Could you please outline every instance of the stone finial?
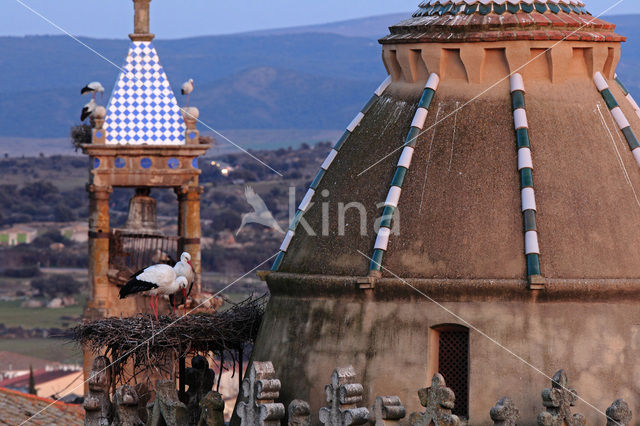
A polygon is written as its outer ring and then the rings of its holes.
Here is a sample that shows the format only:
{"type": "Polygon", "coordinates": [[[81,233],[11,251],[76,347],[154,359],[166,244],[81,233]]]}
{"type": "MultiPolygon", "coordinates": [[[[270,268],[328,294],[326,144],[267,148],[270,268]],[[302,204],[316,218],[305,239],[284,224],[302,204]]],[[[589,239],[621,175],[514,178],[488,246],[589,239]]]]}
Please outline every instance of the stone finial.
{"type": "Polygon", "coordinates": [[[613,402],[611,406],[607,408],[606,412],[607,418],[607,426],[627,426],[631,423],[632,417],[632,412],[629,407],[627,403],[622,399],[618,399],[613,402]]]}
{"type": "Polygon", "coordinates": [[[144,426],[144,422],[139,415],[139,398],[135,389],[130,386],[125,384],[116,390],[113,401],[114,411],[114,416],[112,426],[144,426]]]}
{"type": "Polygon", "coordinates": [[[437,373],[433,376],[431,387],[420,389],[418,393],[420,400],[422,406],[426,408],[425,413],[416,412],[411,414],[409,421],[410,424],[416,426],[428,426],[432,423],[436,426],[456,426],[461,424],[460,419],[451,413],[455,402],[455,395],[453,391],[447,387],[444,378],[441,374],[437,373]]]}
{"type": "Polygon", "coordinates": [[[191,106],[182,108],[182,114],[188,129],[194,129],[199,118],[200,113],[198,108],[191,106]]]}
{"type": "Polygon", "coordinates": [[[377,426],[381,426],[394,424],[398,424],[400,419],[404,418],[406,414],[406,411],[399,397],[397,396],[381,396],[376,398],[375,402],[370,411],[369,418],[369,422],[373,423],[377,426]]]}
{"type": "Polygon", "coordinates": [[[200,416],[196,426],[225,426],[224,415],[224,411],[225,403],[220,393],[211,390],[205,397],[200,400],[200,416]]]}
{"type": "Polygon", "coordinates": [[[84,401],[83,406],[86,412],[85,419],[85,426],[109,426],[112,418],[112,406],[110,398],[110,389],[112,381],[112,374],[111,363],[108,357],[100,356],[94,359],[88,383],[89,391],[87,396],[84,401]]]}
{"type": "MultiPolygon", "coordinates": [[[[103,130],[105,119],[107,112],[105,106],[97,106],[92,115],[91,116],[91,121],[94,130],[103,130]]],[[[95,138],[95,131],[94,136],[95,138]]]]}
{"type": "Polygon", "coordinates": [[[186,404],[190,414],[192,424],[196,423],[200,416],[200,401],[212,390],[215,380],[215,373],[209,368],[209,364],[206,358],[202,356],[195,356],[191,361],[191,367],[185,370],[185,383],[188,387],[186,394],[187,399],[186,404]]]}
{"type": "Polygon", "coordinates": [[[107,111],[105,107],[100,105],[101,106],[97,106],[92,114],[92,116],[95,120],[102,119],[104,122],[105,116],[106,118],[107,111]]]}
{"type": "Polygon", "coordinates": [[[291,402],[288,407],[288,426],[311,426],[310,414],[311,414],[310,406],[308,402],[302,400],[296,399],[291,402]]]}
{"type": "Polygon", "coordinates": [[[363,388],[361,384],[356,383],[356,376],[355,371],[352,366],[344,368],[339,368],[335,369],[332,375],[332,383],[325,387],[326,402],[331,406],[321,408],[319,414],[321,424],[329,426],[343,426],[364,424],[368,421],[369,411],[367,408],[359,408],[355,405],[363,400],[363,388]]]}
{"type": "Polygon", "coordinates": [[[189,417],[186,405],[180,402],[176,388],[176,384],[170,380],[166,380],[157,382],[156,389],[156,397],[154,402],[149,405],[150,413],[147,426],[180,426],[189,424],[189,417]]]}
{"type": "Polygon", "coordinates": [[[130,39],[135,42],[148,41],[152,41],[154,37],[150,32],[150,0],[133,0],[134,4],[134,33],[129,35],[130,39]]]}
{"type": "Polygon", "coordinates": [[[568,426],[574,426],[585,425],[586,421],[583,415],[578,413],[572,415],[570,407],[574,406],[577,398],[577,394],[574,390],[569,388],[568,378],[564,370],[560,370],[553,376],[552,387],[543,390],[542,393],[543,404],[547,410],[539,414],[537,421],[540,426],[556,426],[565,424],[568,426]]]}
{"type": "Polygon", "coordinates": [[[151,397],[151,394],[148,387],[145,383],[136,383],[133,388],[137,394],[138,400],[138,414],[141,420],[146,424],[148,418],[147,405],[151,397]]]}
{"type": "Polygon", "coordinates": [[[276,378],[273,365],[270,361],[264,362],[254,361],[251,366],[248,377],[243,380],[242,389],[244,395],[247,401],[238,403],[237,408],[238,417],[240,417],[242,426],[253,426],[257,425],[278,426],[285,415],[285,409],[283,404],[274,402],[278,398],[281,385],[280,380],[276,378]]]}
{"type": "Polygon", "coordinates": [[[519,415],[519,411],[513,402],[509,397],[502,397],[497,403],[490,411],[491,418],[494,422],[494,426],[516,426],[519,415]]]}

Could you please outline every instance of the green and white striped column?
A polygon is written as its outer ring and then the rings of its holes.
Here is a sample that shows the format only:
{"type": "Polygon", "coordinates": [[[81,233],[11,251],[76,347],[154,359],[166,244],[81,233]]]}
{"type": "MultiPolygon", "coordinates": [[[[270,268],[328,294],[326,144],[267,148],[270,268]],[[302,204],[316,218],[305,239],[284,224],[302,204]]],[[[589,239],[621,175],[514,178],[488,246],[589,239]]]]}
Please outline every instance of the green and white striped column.
{"type": "Polygon", "coordinates": [[[603,98],[615,121],[618,127],[624,135],[629,147],[632,152],[637,163],[640,167],[640,145],[624,113],[620,107],[614,96],[611,92],[608,84],[603,76],[599,71],[594,76],[594,82],[598,90],[603,98]]]}
{"type": "Polygon", "coordinates": [[[521,208],[524,224],[524,238],[525,254],[527,261],[527,274],[529,282],[535,284],[541,284],[542,280],[540,264],[540,252],[536,219],[536,213],[537,209],[533,181],[533,166],[525,101],[525,87],[521,73],[515,73],[510,78],[510,85],[513,115],[518,153],[518,170],[520,175],[521,189],[521,208]]]}
{"type": "Polygon", "coordinates": [[[615,81],[616,81],[623,92],[627,100],[632,107],[638,117],[640,118],[640,105],[639,107],[635,100],[629,92],[626,87],[619,78],[617,74],[614,75],[615,81]]]}
{"type": "Polygon", "coordinates": [[[297,210],[295,215],[291,223],[272,266],[272,271],[277,271],[280,267],[302,217],[310,207],[315,192],[329,167],[334,160],[341,149],[354,131],[360,124],[364,117],[392,82],[392,77],[388,76],[383,83],[379,86],[370,99],[348,126],[342,136],[337,142],[323,162],[319,171],[315,177],[297,210]]]}
{"type": "Polygon", "coordinates": [[[411,164],[413,154],[417,139],[425,124],[429,109],[440,81],[439,76],[433,72],[429,77],[421,98],[410,129],[405,141],[403,150],[399,159],[393,179],[384,206],[383,214],[376,240],[369,269],[371,274],[379,274],[382,270],[382,263],[385,252],[386,253],[391,232],[393,217],[394,213],[397,208],[406,174],[411,164]]]}

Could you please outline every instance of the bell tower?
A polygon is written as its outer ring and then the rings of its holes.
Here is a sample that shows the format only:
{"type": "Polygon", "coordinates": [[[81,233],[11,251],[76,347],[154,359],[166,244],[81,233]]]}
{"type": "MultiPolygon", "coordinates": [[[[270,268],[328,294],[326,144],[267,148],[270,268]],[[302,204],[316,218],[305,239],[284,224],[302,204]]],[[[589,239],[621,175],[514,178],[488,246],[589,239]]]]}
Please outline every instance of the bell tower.
{"type": "Polygon", "coordinates": [[[150,0],[134,0],[134,28],[128,53],[107,106],[97,107],[93,117],[92,141],[81,148],[92,159],[87,189],[90,200],[89,225],[89,273],[90,297],[85,310],[84,319],[97,319],[113,316],[127,316],[147,311],[147,301],[142,297],[119,300],[119,289],[133,272],[150,264],[177,259],[182,251],[190,252],[197,277],[191,292],[192,297],[200,293],[201,256],[200,195],[203,190],[199,183],[198,157],[204,155],[211,145],[201,142],[196,125],[199,115],[197,107],[179,107],[153,43],[154,35],[150,33],[149,18],[150,0]],[[151,197],[154,188],[172,188],[178,198],[178,235],[165,235],[157,229],[155,202],[151,197]],[[136,194],[130,202],[129,218],[123,229],[111,229],[109,217],[110,198],[114,188],[136,188],[136,194]]]}

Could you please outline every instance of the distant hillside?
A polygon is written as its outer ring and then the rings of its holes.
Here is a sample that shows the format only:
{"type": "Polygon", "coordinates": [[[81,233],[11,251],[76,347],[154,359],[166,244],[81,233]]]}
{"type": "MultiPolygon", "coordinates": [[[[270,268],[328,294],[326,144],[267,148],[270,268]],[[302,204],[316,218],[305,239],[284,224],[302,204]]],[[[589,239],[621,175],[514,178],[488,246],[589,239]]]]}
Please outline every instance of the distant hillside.
{"type": "MultiPolygon", "coordinates": [[[[385,75],[377,39],[387,32],[387,27],[405,18],[405,14],[393,14],[328,24],[232,35],[199,37],[179,40],[159,40],[155,42],[163,64],[175,90],[189,77],[197,82],[191,103],[201,108],[201,119],[245,146],[253,148],[294,145],[335,135],[349,122],[385,75]]],[[[79,90],[87,81],[100,80],[109,94],[119,72],[116,68],[66,36],[33,36],[29,37],[0,37],[0,128],[0,152],[28,153],[44,139],[41,152],[63,152],[69,149],[65,140],[72,125],[78,123],[80,110],[87,98],[79,97],[79,90]],[[15,148],[16,138],[27,138],[19,150],[15,148]]],[[[623,60],[618,71],[627,85],[640,97],[640,15],[606,17],[618,25],[617,31],[630,38],[623,48],[623,60]]],[[[125,40],[81,39],[118,66],[124,61],[128,44],[125,40]]]]}
{"type": "MultiPolygon", "coordinates": [[[[191,98],[192,104],[201,107],[201,118],[216,129],[339,129],[352,119],[353,112],[358,110],[385,75],[377,42],[366,38],[346,37],[330,34],[300,34],[265,36],[217,36],[168,41],[158,40],[155,44],[169,78],[176,91],[187,78],[195,78],[196,90],[191,98]],[[255,115],[247,115],[247,110],[254,111],[255,115]]],[[[78,122],[81,107],[89,99],[80,97],[79,90],[89,81],[100,80],[109,94],[120,70],[65,36],[47,37],[0,37],[0,131],[0,137],[56,138],[66,136],[71,125],[78,122]]],[[[127,42],[123,40],[82,40],[119,66],[127,54],[127,42]]]]}
{"type": "Polygon", "coordinates": [[[385,36],[388,32],[388,27],[393,24],[398,23],[409,16],[405,13],[381,15],[317,25],[293,27],[269,30],[263,30],[244,34],[251,35],[259,35],[264,36],[309,33],[322,33],[335,34],[350,37],[362,37],[376,39],[385,36]]]}

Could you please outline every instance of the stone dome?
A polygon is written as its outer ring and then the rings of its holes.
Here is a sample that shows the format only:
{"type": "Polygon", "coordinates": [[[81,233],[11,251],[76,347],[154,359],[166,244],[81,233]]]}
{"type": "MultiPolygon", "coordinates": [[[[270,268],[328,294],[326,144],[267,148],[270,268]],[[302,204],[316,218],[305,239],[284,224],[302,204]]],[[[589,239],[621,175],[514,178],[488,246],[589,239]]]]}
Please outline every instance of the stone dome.
{"type": "MultiPolygon", "coordinates": [[[[622,40],[612,25],[591,17],[577,1],[444,1],[423,3],[414,17],[391,27],[390,35],[381,39],[383,60],[389,76],[355,117],[327,157],[300,204],[270,272],[265,275],[271,296],[252,355],[254,360],[271,360],[282,385],[280,400],[286,404],[295,399],[309,401],[313,414],[327,403],[323,387],[334,368],[352,365],[363,386],[363,406],[371,405],[379,395],[397,395],[409,412],[422,410],[415,391],[428,385],[435,372],[442,374],[456,394],[454,413],[467,418],[467,425],[493,424],[488,409],[507,394],[521,410],[520,424],[534,424],[541,407],[540,390],[550,382],[541,372],[569,371],[580,396],[602,410],[620,394],[633,406],[640,406],[637,385],[640,369],[636,364],[640,293],[640,146],[634,132],[640,130],[640,108],[615,75],[622,40]],[[448,332],[469,340],[451,345],[448,332]]],[[[604,421],[601,411],[584,408],[589,425],[604,421]]]]}
{"type": "Polygon", "coordinates": [[[640,206],[637,193],[640,189],[640,171],[610,108],[594,82],[594,75],[602,75],[632,129],[640,130],[640,120],[623,87],[614,78],[622,37],[614,33],[614,26],[588,14],[579,1],[425,1],[413,17],[390,28],[390,35],[381,39],[383,58],[390,77],[349,127],[312,184],[273,268],[279,272],[328,275],[368,276],[379,233],[374,227],[374,220],[381,217],[429,75],[438,79],[422,129],[415,133],[413,159],[405,174],[396,210],[397,217],[383,254],[381,275],[423,278],[455,278],[524,279],[533,275],[549,278],[617,278],[640,277],[640,206]],[[518,74],[532,164],[530,168],[531,184],[524,184],[518,165],[521,131],[514,122],[513,75],[518,74]],[[522,193],[527,185],[535,192],[535,253],[538,257],[538,270],[531,271],[532,253],[525,246],[525,239],[534,236],[523,229],[522,193]],[[313,236],[298,225],[301,216],[315,232],[313,236]],[[351,206],[340,219],[339,206],[351,206]]]}

